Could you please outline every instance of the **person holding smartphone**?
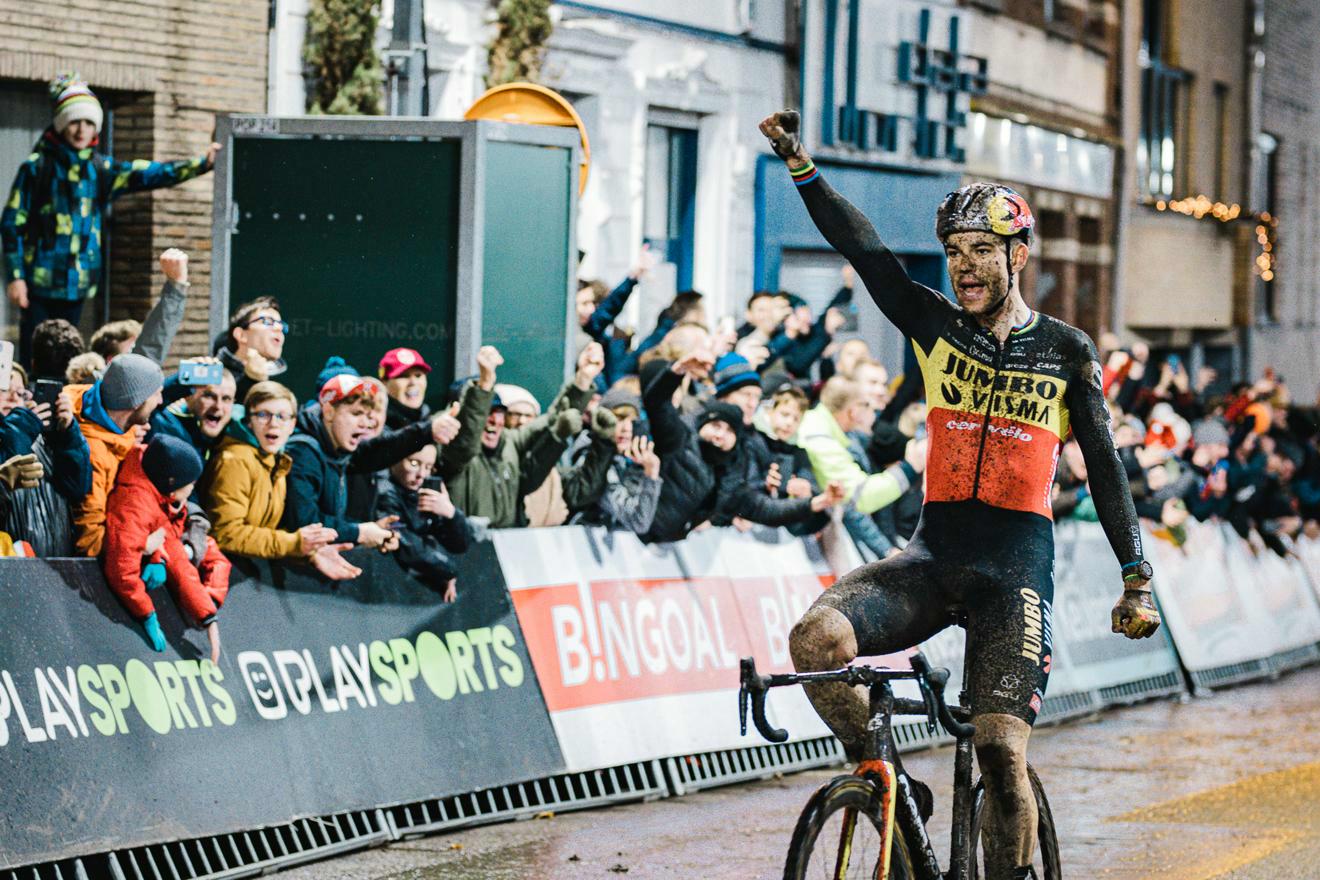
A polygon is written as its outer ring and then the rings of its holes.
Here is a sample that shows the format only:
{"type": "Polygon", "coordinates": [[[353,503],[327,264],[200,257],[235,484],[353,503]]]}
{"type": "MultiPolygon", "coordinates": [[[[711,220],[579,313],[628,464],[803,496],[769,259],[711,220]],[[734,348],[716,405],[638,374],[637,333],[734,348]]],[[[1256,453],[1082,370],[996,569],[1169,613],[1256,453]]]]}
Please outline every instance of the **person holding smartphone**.
{"type": "Polygon", "coordinates": [[[456,599],[457,563],[453,556],[467,551],[470,536],[466,518],[455,506],[441,478],[432,475],[437,461],[437,447],[428,445],[391,467],[387,479],[381,480],[377,495],[376,516],[397,517],[395,525],[399,539],[399,548],[395,556],[405,570],[441,595],[446,603],[456,599]]]}
{"type": "Polygon", "coordinates": [[[163,434],[170,435],[189,443],[206,462],[218,444],[231,420],[235,402],[236,384],[234,376],[214,358],[201,358],[182,362],[178,373],[166,380],[162,392],[166,405],[152,414],[148,439],[163,434]]]}
{"type": "Polygon", "coordinates": [[[69,556],[74,554],[71,506],[79,503],[92,488],[92,469],[88,444],[75,422],[71,399],[57,388],[54,396],[38,401],[26,388],[26,375],[20,366],[14,364],[8,389],[0,392],[0,463],[0,479],[6,486],[0,490],[0,529],[16,541],[26,541],[38,557],[69,556]],[[9,472],[29,479],[10,479],[9,472]]]}

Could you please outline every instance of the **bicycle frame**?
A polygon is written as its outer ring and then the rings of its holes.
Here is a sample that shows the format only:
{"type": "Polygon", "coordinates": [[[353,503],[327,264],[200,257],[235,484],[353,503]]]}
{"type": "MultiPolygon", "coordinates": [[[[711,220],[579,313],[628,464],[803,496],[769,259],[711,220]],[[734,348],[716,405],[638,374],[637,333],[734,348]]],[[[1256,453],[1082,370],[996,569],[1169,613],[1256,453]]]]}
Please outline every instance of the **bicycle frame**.
{"type": "MultiPolygon", "coordinates": [[[[861,776],[872,774],[879,777],[882,790],[882,824],[885,829],[885,849],[883,854],[881,880],[888,876],[893,829],[896,823],[904,835],[918,880],[968,880],[970,864],[970,837],[972,814],[972,743],[970,738],[956,738],[949,875],[944,874],[920,814],[910,781],[903,767],[893,738],[892,719],[896,703],[889,681],[882,681],[871,685],[868,730],[862,758],[854,774],[861,776]]],[[[966,703],[965,694],[960,696],[960,703],[966,703]]]]}
{"type": "MultiPolygon", "coordinates": [[[[902,831],[918,880],[968,880],[970,869],[972,804],[972,740],[975,730],[968,722],[967,693],[964,688],[959,694],[959,706],[949,707],[942,694],[950,673],[945,669],[932,669],[920,652],[911,657],[912,671],[848,667],[832,671],[763,676],[757,675],[753,657],[741,660],[740,719],[745,734],[748,702],[757,728],[771,742],[784,742],[789,732],[770,726],[765,715],[765,695],[772,687],[829,682],[868,686],[869,701],[868,723],[860,763],[854,775],[875,777],[881,796],[881,813],[884,841],[877,878],[888,878],[894,827],[902,831]],[[955,765],[949,873],[944,875],[923,823],[910,780],[903,767],[893,736],[892,718],[894,714],[925,716],[932,731],[937,719],[955,739],[955,765]],[[924,702],[895,698],[891,685],[893,680],[915,680],[921,689],[924,702]]],[[[836,875],[846,869],[851,847],[842,846],[836,857],[836,875]]],[[[851,813],[844,822],[855,823],[856,815],[851,813]]]]}

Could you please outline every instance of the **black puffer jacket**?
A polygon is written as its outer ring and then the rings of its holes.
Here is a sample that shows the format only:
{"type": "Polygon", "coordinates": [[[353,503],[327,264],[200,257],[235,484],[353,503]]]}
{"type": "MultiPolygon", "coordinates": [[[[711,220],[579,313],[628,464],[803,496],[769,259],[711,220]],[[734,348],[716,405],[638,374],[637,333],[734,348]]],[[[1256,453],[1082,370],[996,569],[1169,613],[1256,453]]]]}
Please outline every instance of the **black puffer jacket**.
{"type": "MultiPolygon", "coordinates": [[[[423,420],[396,431],[387,430],[379,436],[364,441],[351,454],[336,449],[325,426],[320,404],[312,404],[298,413],[296,430],[284,450],[293,462],[288,478],[288,496],[280,528],[292,532],[317,521],[337,531],[339,541],[357,543],[358,523],[364,521],[348,516],[348,476],[350,472],[364,474],[382,470],[407,457],[432,441],[430,422],[423,420]]],[[[374,498],[355,504],[355,512],[359,513],[374,506],[374,498]]]]}
{"type": "Polygon", "coordinates": [[[53,429],[43,434],[41,421],[28,409],[18,408],[5,417],[0,442],[0,460],[31,452],[35,454],[45,470],[45,478],[35,488],[10,490],[0,486],[0,529],[17,541],[26,540],[39,558],[74,556],[70,503],[77,504],[92,490],[92,473],[89,448],[75,421],[67,430],[53,429]]]}
{"type": "Polygon", "coordinates": [[[467,550],[470,538],[467,522],[463,513],[456,508],[453,517],[445,518],[418,510],[419,493],[409,491],[388,477],[380,480],[377,493],[376,516],[398,515],[400,546],[394,555],[399,564],[408,572],[436,591],[443,592],[457,573],[457,562],[453,557],[467,550]]]}
{"type": "Polygon", "coordinates": [[[432,414],[430,406],[425,403],[419,408],[410,407],[390,396],[388,403],[386,418],[386,429],[400,429],[422,419],[428,419],[432,414]]]}
{"type": "MultiPolygon", "coordinates": [[[[828,522],[828,514],[817,514],[811,510],[811,498],[772,497],[766,492],[765,483],[770,464],[776,460],[764,435],[755,429],[745,427],[740,434],[738,443],[726,464],[718,468],[718,509],[711,522],[716,525],[729,525],[736,516],[770,527],[806,527],[806,531],[794,529],[797,534],[810,534],[823,528],[828,522]]],[[[784,483],[795,474],[781,463],[781,473],[784,483]]]]}
{"type": "Polygon", "coordinates": [[[717,474],[703,456],[697,431],[683,419],[672,404],[672,396],[682,383],[682,377],[672,371],[670,362],[653,360],[642,369],[643,401],[657,453],[661,459],[662,488],[650,529],[640,537],[646,543],[679,541],[716,511],[717,474]]]}

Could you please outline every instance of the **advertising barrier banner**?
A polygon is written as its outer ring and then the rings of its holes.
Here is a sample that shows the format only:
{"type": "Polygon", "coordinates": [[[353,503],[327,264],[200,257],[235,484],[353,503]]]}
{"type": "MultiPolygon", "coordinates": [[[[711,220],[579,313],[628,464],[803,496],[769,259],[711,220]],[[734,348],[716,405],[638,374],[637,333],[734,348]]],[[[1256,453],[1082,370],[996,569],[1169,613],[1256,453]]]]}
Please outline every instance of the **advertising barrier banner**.
{"type": "Polygon", "coordinates": [[[1183,664],[1195,673],[1260,660],[1320,639],[1320,614],[1303,565],[1296,560],[1283,560],[1268,549],[1259,548],[1257,553],[1226,524],[1188,522],[1186,542],[1180,547],[1156,538],[1146,543],[1156,569],[1155,589],[1163,613],[1183,664]]]}
{"type": "Polygon", "coordinates": [[[1315,598],[1320,602],[1320,540],[1301,536],[1295,543],[1294,548],[1299,557],[1315,598]]]}
{"type": "MultiPolygon", "coordinates": [[[[1088,691],[1175,674],[1179,668],[1167,625],[1149,639],[1130,640],[1111,631],[1111,612],[1123,589],[1119,569],[1105,533],[1098,523],[1073,521],[1062,522],[1055,527],[1056,553],[1056,593],[1053,613],[1055,657],[1064,656],[1060,667],[1065,679],[1056,685],[1052,675],[1049,690],[1052,695],[1088,691]]],[[[1156,540],[1146,534],[1146,547],[1156,540]]]]}
{"type": "MultiPolygon", "coordinates": [[[[801,540],[760,530],[755,535],[711,528],[673,545],[643,545],[632,534],[599,529],[563,528],[496,531],[494,541],[569,770],[592,769],[643,760],[760,743],[740,736],[737,718],[738,660],[752,654],[762,672],[791,672],[788,642],[789,630],[832,577],[819,575],[801,540]]],[[[772,719],[798,739],[829,734],[798,688],[784,688],[769,701],[772,719]]]]}
{"type": "Polygon", "coordinates": [[[395,561],[370,551],[351,554],[365,575],[337,587],[287,569],[236,562],[227,603],[218,616],[224,649],[218,667],[209,661],[204,633],[184,628],[165,589],[151,593],[170,647],[156,654],[106,585],[95,562],[84,560],[6,560],[0,587],[0,619],[6,623],[0,646],[0,868],[158,842],[213,835],[286,822],[294,818],[400,803],[546,776],[562,769],[562,757],[491,545],[481,543],[463,559],[458,601],[451,605],[404,574],[395,561]]]}

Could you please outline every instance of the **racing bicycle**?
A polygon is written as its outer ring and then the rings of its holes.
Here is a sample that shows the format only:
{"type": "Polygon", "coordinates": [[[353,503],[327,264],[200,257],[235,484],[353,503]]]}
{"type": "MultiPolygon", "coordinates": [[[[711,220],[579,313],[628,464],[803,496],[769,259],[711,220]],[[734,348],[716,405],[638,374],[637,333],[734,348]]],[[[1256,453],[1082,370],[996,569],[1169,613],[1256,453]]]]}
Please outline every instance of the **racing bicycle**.
{"type": "MultiPolygon", "coordinates": [[[[911,655],[911,670],[855,666],[814,673],[758,675],[753,657],[742,658],[739,704],[741,734],[746,735],[749,703],[756,728],[768,741],[786,742],[789,732],[773,727],[766,719],[766,699],[769,688],[811,683],[841,683],[869,688],[869,720],[861,760],[853,774],[837,776],[816,790],[799,816],[790,844],[784,872],[784,880],[861,880],[979,880],[983,875],[977,851],[985,808],[984,781],[972,782],[973,734],[965,690],[960,696],[961,706],[948,706],[943,694],[951,673],[945,668],[932,668],[920,652],[911,655]],[[928,732],[934,733],[937,722],[956,740],[949,871],[943,873],[924,824],[934,810],[929,788],[906,774],[893,740],[892,718],[895,714],[925,716],[928,732]],[[920,701],[894,697],[891,681],[915,680],[922,696],[920,701]]],[[[1039,812],[1037,849],[1033,866],[1039,880],[1060,880],[1059,849],[1052,814],[1038,775],[1028,764],[1028,773],[1039,812]]]]}

